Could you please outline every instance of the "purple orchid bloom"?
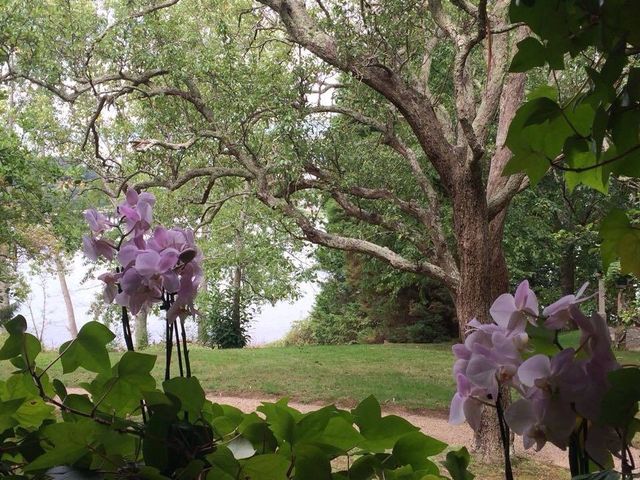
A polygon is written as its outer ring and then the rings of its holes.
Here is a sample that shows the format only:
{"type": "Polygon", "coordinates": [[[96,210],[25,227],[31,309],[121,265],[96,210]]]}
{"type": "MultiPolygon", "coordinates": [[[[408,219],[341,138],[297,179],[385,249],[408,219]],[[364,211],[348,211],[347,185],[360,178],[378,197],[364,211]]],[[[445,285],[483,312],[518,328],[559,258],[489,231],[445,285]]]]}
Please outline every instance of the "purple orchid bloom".
{"type": "Polygon", "coordinates": [[[145,308],[161,299],[161,284],[159,281],[147,280],[137,272],[135,268],[129,268],[123,274],[120,280],[120,285],[123,291],[116,295],[115,300],[119,305],[128,307],[132,314],[135,315],[145,308]]]}
{"type": "Polygon", "coordinates": [[[565,328],[568,324],[572,322],[571,307],[589,299],[583,296],[588,286],[588,282],[585,282],[575,294],[566,295],[550,305],[543,310],[543,316],[548,317],[544,322],[544,326],[549,329],[558,330],[565,328]]]}
{"type": "Polygon", "coordinates": [[[543,395],[532,395],[532,398],[519,399],[508,407],[505,413],[505,419],[512,430],[523,437],[523,443],[525,450],[534,447],[538,451],[549,441],[563,450],[567,448],[569,438],[575,426],[576,416],[570,405],[557,399],[547,397],[543,395]]]}
{"type": "Polygon", "coordinates": [[[568,403],[574,402],[580,395],[585,379],[584,371],[579,364],[575,362],[575,352],[571,347],[561,351],[552,358],[542,354],[534,355],[523,362],[518,369],[518,377],[521,384],[525,387],[538,389],[547,396],[560,398],[568,403]]]}
{"type": "Polygon", "coordinates": [[[145,192],[138,194],[134,189],[128,188],[126,192],[126,200],[118,206],[118,214],[124,218],[127,226],[128,231],[135,232],[136,235],[140,235],[150,228],[152,221],[152,209],[155,203],[155,195],[145,192]]]}
{"type": "Polygon", "coordinates": [[[194,305],[195,298],[197,294],[198,288],[202,280],[202,271],[198,265],[194,262],[190,262],[183,267],[180,273],[180,286],[177,294],[177,298],[167,312],[167,320],[170,324],[178,318],[183,320],[187,317],[198,313],[194,305]]]}
{"type": "Polygon", "coordinates": [[[101,239],[97,239],[91,236],[85,235],[83,237],[83,251],[86,257],[93,261],[96,261],[102,257],[108,260],[112,260],[115,253],[115,247],[107,240],[101,239]]]}
{"type": "Polygon", "coordinates": [[[478,343],[473,345],[472,350],[472,354],[466,369],[466,375],[474,384],[486,390],[496,398],[500,384],[509,384],[513,382],[519,366],[521,362],[520,353],[511,342],[498,332],[492,336],[493,346],[489,347],[478,343]]]}
{"type": "Polygon", "coordinates": [[[449,423],[455,425],[461,424],[466,420],[473,429],[477,430],[480,425],[483,403],[478,399],[487,397],[487,392],[475,386],[462,374],[456,375],[457,389],[451,402],[450,409],[449,423]]]}
{"type": "Polygon", "coordinates": [[[96,233],[102,233],[107,230],[113,226],[103,214],[98,212],[94,209],[88,209],[84,211],[83,215],[89,226],[92,232],[96,233]]]}
{"type": "MultiPolygon", "coordinates": [[[[117,252],[117,259],[120,265],[117,273],[105,273],[99,277],[105,284],[103,295],[107,303],[115,302],[129,309],[133,315],[152,304],[167,300],[166,294],[171,294],[171,306],[167,314],[168,321],[174,321],[196,313],[194,303],[202,278],[202,270],[200,266],[202,259],[202,253],[195,244],[194,232],[188,229],[158,227],[149,235],[152,221],[155,198],[151,193],[144,192],[140,193],[129,187],[125,193],[125,200],[117,206],[117,215],[124,220],[128,229],[117,247],[105,239],[87,235],[83,240],[84,250],[88,257],[94,260],[100,257],[112,260],[117,252]]],[[[109,227],[113,226],[106,217],[91,208],[85,212],[85,217],[94,235],[102,233],[109,227]]]]}
{"type": "Polygon", "coordinates": [[[97,277],[106,284],[103,291],[103,296],[105,303],[110,304],[114,301],[115,298],[118,293],[118,283],[121,277],[119,273],[115,274],[111,272],[105,272],[97,277]]]}
{"type": "Polygon", "coordinates": [[[534,324],[539,312],[538,302],[535,293],[530,289],[528,281],[526,279],[518,285],[514,296],[507,293],[501,295],[495,300],[490,309],[491,316],[497,325],[511,331],[516,330],[523,331],[527,321],[534,324]]]}

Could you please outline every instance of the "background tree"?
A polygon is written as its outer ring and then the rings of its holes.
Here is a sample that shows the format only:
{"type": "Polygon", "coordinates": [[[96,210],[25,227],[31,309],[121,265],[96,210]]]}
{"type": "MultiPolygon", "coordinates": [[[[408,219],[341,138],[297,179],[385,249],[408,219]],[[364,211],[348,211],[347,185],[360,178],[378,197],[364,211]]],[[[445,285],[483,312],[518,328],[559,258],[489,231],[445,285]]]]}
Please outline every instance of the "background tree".
{"type": "MultiPolygon", "coordinates": [[[[632,1],[605,0],[596,4],[589,2],[561,2],[553,6],[551,2],[512,2],[511,20],[525,22],[535,35],[522,41],[512,70],[528,71],[549,65],[555,79],[562,78],[577,62],[564,63],[567,57],[583,59],[577,63],[584,79],[579,83],[565,84],[556,81],[554,86],[541,89],[519,109],[508,135],[507,144],[514,153],[506,172],[526,171],[532,183],[536,183],[551,169],[561,173],[569,190],[580,184],[607,193],[611,177],[618,178],[624,182],[640,175],[640,70],[638,63],[640,40],[635,20],[640,14],[640,3],[632,1]]],[[[640,272],[637,252],[639,241],[636,225],[623,210],[616,209],[601,223],[602,255],[605,267],[620,257],[622,272],[640,272]]]]}
{"type": "MultiPolygon", "coordinates": [[[[417,343],[446,341],[458,336],[458,328],[454,305],[446,289],[442,284],[427,277],[410,273],[399,272],[385,263],[358,253],[319,247],[314,252],[321,287],[308,319],[296,325],[286,341],[290,343],[379,343],[384,341],[417,343]]],[[[369,226],[344,215],[343,211],[334,201],[326,204],[327,230],[362,235],[374,233],[369,226]]],[[[408,242],[389,237],[378,241],[396,251],[410,250],[411,246],[408,242]]]]}
{"type": "Polygon", "coordinates": [[[73,309],[66,284],[65,273],[62,257],[68,252],[76,249],[73,243],[79,241],[81,201],[78,197],[79,188],[74,178],[78,172],[66,166],[60,161],[46,155],[35,155],[22,145],[21,140],[11,132],[2,132],[0,138],[0,249],[5,259],[0,266],[0,284],[2,288],[2,305],[6,308],[13,302],[23,301],[28,287],[21,282],[17,269],[20,260],[35,259],[42,265],[56,271],[64,295],[69,331],[73,337],[77,333],[73,309]]]}
{"type": "Polygon", "coordinates": [[[598,249],[598,225],[612,207],[632,206],[634,194],[631,188],[619,182],[612,186],[609,196],[582,186],[570,192],[559,175],[548,175],[537,186],[524,192],[515,199],[509,211],[505,228],[505,249],[508,266],[513,278],[527,278],[539,293],[538,298],[543,305],[547,305],[557,296],[573,293],[587,280],[596,286],[595,274],[602,270],[598,249]]]}
{"type": "Polygon", "coordinates": [[[83,157],[100,176],[115,181],[109,194],[116,195],[125,182],[135,182],[138,188],[160,186],[174,191],[188,184],[190,191],[204,192],[202,203],[208,202],[210,192],[233,191],[248,189],[257,200],[295,224],[295,235],[324,246],[373,256],[402,271],[428,276],[446,285],[454,299],[462,333],[469,317],[487,318],[491,299],[507,289],[507,273],[501,246],[505,209],[513,195],[524,186],[522,173],[508,179],[500,175],[511,154],[504,144],[507,128],[524,92],[524,74],[506,75],[519,30],[507,22],[508,1],[454,2],[355,2],[345,5],[306,4],[298,0],[264,0],[264,8],[242,2],[225,4],[222,9],[196,0],[139,7],[116,1],[103,11],[86,1],[73,2],[68,9],[14,2],[1,20],[9,33],[3,38],[6,79],[17,83],[22,90],[43,86],[42,95],[68,104],[73,118],[64,127],[79,146],[89,146],[83,157]],[[318,206],[328,197],[336,201],[346,214],[408,241],[414,248],[406,256],[378,243],[376,236],[361,238],[325,231],[318,206]],[[376,149],[366,140],[360,146],[375,175],[358,175],[362,162],[339,162],[343,143],[333,143],[336,136],[324,135],[326,126],[335,115],[350,129],[352,123],[377,136],[376,149]],[[433,74],[433,52],[444,52],[446,70],[433,74]],[[342,101],[318,102],[322,93],[339,95],[342,101]],[[140,161],[124,162],[133,151],[141,152],[140,161]],[[451,211],[453,229],[447,231],[446,211],[451,211]],[[441,102],[442,90],[451,92],[450,101],[441,102]]]}

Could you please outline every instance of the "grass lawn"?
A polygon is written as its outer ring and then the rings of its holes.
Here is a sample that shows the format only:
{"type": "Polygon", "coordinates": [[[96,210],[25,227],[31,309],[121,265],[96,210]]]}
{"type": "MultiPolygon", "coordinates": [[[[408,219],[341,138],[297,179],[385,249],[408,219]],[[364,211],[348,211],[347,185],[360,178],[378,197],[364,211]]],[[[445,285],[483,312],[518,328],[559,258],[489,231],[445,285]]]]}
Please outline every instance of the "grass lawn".
{"type": "MultiPolygon", "coordinates": [[[[339,401],[350,404],[373,394],[383,403],[410,408],[444,409],[450,400],[455,385],[451,377],[452,356],[449,345],[390,345],[360,345],[251,348],[239,350],[215,350],[192,346],[190,353],[193,374],[199,378],[205,390],[224,395],[257,397],[271,395],[304,402],[328,402],[339,401]]],[[[152,347],[144,352],[158,355],[155,370],[156,379],[162,379],[164,370],[164,354],[161,347],[152,347]]],[[[68,385],[75,385],[93,378],[94,374],[79,370],[64,377],[68,385]]],[[[40,353],[37,364],[44,367],[57,356],[55,351],[40,353]]],[[[49,370],[51,378],[61,378],[62,372],[59,362],[49,370]]],[[[13,368],[8,362],[2,362],[1,378],[7,377],[13,368]]],[[[117,361],[118,353],[113,353],[112,362],[117,361]]],[[[174,374],[177,374],[177,365],[173,365],[174,374]]]]}
{"type": "MultiPolygon", "coordinates": [[[[339,402],[353,404],[373,393],[382,404],[410,409],[446,409],[453,394],[454,384],[451,374],[453,359],[449,344],[425,345],[401,344],[377,345],[312,346],[298,347],[269,347],[238,350],[214,350],[197,347],[191,349],[192,368],[194,375],[199,378],[205,390],[223,395],[257,397],[268,395],[283,397],[302,402],[339,402]]],[[[67,385],[73,385],[91,379],[94,375],[81,370],[67,376],[67,385]]],[[[164,356],[160,347],[153,347],[145,352],[158,354],[155,375],[160,380],[163,374],[164,356]]],[[[619,358],[622,363],[640,363],[640,353],[620,352],[619,358]]],[[[43,352],[38,359],[38,365],[45,366],[56,356],[56,352],[43,352]]],[[[8,362],[3,362],[0,378],[6,377],[12,369],[8,362]]],[[[57,365],[50,369],[51,378],[62,376],[61,367],[57,365]]],[[[573,343],[570,336],[563,341],[567,345],[573,343]]],[[[113,353],[114,362],[119,354],[113,353]]]]}

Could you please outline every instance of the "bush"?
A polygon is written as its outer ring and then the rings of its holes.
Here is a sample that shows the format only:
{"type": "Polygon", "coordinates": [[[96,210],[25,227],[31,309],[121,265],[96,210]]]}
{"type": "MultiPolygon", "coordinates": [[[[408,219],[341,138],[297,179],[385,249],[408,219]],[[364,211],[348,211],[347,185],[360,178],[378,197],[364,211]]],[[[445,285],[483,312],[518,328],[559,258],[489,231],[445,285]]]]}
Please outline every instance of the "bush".
{"type": "Polygon", "coordinates": [[[202,301],[203,305],[199,322],[199,341],[205,345],[220,348],[244,348],[251,340],[247,330],[252,317],[252,312],[240,301],[240,312],[239,325],[234,319],[234,300],[231,291],[216,291],[207,293],[202,301]]]}
{"type": "Polygon", "coordinates": [[[453,308],[446,291],[429,283],[419,287],[403,288],[393,295],[383,294],[368,294],[364,303],[362,292],[356,294],[348,283],[335,279],[329,279],[322,287],[310,316],[306,319],[295,324],[285,339],[285,343],[291,345],[322,344],[377,343],[387,341],[398,343],[429,343],[449,341],[457,333],[453,308]],[[356,296],[360,301],[353,301],[356,296]]]}

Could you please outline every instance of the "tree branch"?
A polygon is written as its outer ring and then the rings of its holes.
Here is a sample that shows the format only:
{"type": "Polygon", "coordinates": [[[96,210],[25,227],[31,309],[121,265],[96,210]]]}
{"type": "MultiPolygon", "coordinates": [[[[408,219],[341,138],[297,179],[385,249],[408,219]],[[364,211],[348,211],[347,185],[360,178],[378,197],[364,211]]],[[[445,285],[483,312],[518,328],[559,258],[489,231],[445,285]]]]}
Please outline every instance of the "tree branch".
{"type": "Polygon", "coordinates": [[[278,13],[291,39],[316,55],[321,59],[360,80],[388,99],[404,116],[419,142],[422,148],[440,176],[446,188],[452,188],[451,163],[457,152],[455,147],[449,143],[438,120],[434,109],[427,97],[422,93],[420,87],[409,84],[395,72],[375,57],[367,56],[357,56],[350,52],[340,52],[335,39],[320,29],[301,0],[258,0],[263,4],[268,6],[278,13]]]}

